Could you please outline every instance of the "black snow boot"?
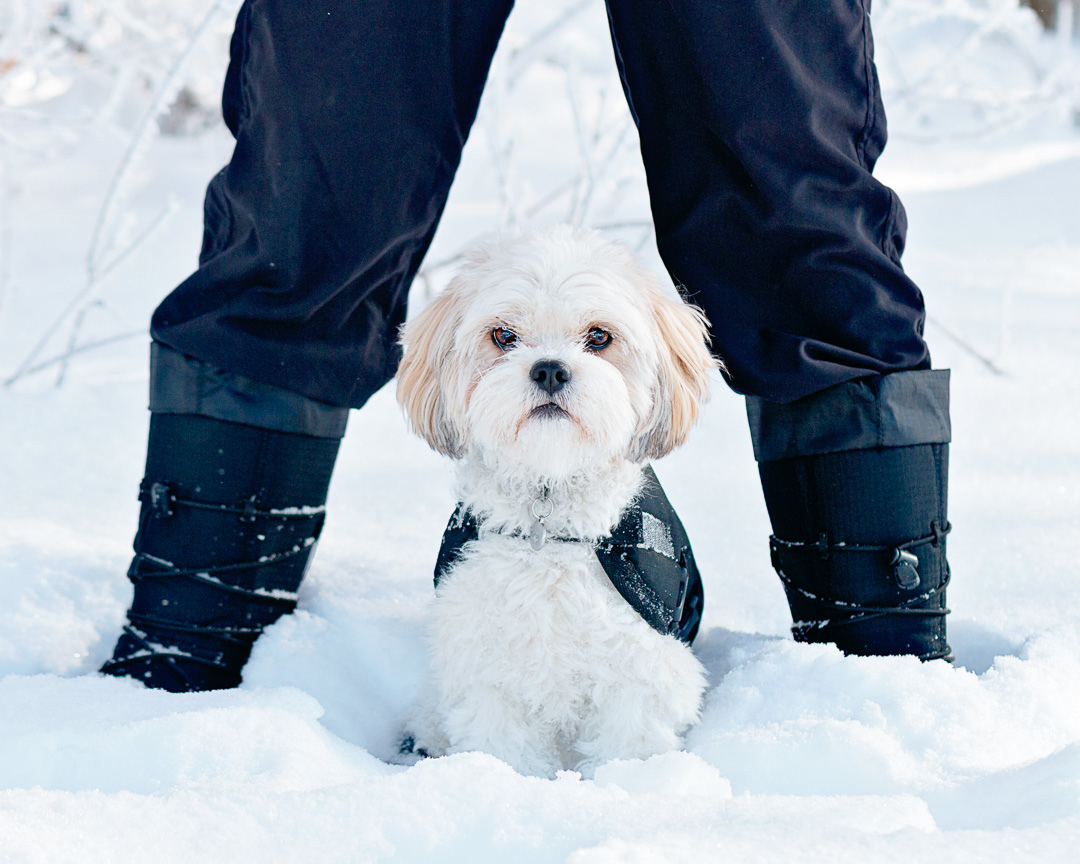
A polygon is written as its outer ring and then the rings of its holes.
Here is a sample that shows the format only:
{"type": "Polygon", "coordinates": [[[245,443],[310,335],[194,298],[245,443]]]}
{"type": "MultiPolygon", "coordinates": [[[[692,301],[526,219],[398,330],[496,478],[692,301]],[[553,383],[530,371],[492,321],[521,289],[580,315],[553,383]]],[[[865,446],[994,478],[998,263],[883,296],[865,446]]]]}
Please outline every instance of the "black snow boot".
{"type": "Polygon", "coordinates": [[[747,400],[763,491],[774,533],[770,540],[772,564],[784,584],[794,621],[792,632],[797,641],[834,643],[845,653],[859,655],[914,655],[926,660],[952,657],[946,638],[946,589],[950,576],[946,555],[949,420],[947,372],[917,371],[849,382],[786,406],[747,400]]]}
{"type": "Polygon", "coordinates": [[[134,597],[122,635],[102,673],[133,677],[152,687],[173,692],[237,687],[255,639],[267,626],[295,608],[297,593],[322,528],[328,485],[341,439],[288,433],[191,414],[154,414],[151,419],[145,478],[140,491],[141,515],[129,577],[134,584],[134,597]]]}

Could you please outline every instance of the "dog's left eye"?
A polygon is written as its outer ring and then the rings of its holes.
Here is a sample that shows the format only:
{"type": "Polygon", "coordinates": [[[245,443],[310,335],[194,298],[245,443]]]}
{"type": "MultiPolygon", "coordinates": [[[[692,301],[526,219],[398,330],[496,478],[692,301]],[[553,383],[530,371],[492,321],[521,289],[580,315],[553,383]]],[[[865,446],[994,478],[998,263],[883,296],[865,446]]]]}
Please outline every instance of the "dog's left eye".
{"type": "Polygon", "coordinates": [[[612,335],[607,331],[599,327],[592,327],[586,334],[585,342],[588,349],[599,351],[607,347],[612,341],[612,335]]]}
{"type": "Polygon", "coordinates": [[[503,327],[496,327],[491,334],[492,341],[499,347],[505,349],[513,346],[517,340],[517,335],[510,329],[503,327]]]}

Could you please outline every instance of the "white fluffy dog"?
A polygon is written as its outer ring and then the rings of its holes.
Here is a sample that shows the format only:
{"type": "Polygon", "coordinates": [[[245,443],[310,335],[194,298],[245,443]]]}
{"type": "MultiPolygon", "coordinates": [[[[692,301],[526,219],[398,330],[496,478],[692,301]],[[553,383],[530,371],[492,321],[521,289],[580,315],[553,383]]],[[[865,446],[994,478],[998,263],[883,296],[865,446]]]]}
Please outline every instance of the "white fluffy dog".
{"type": "Polygon", "coordinates": [[[703,668],[686,643],[653,629],[616,591],[597,559],[593,545],[610,534],[641,488],[645,460],[665,455],[684,440],[709,392],[709,372],[719,366],[707,350],[707,323],[699,311],[666,292],[627,250],[592,233],[560,227],[518,235],[477,249],[448,288],[404,328],[398,395],[413,429],[438,451],[456,460],[459,499],[478,524],[479,539],[468,543],[438,585],[430,623],[431,685],[407,727],[417,752],[433,755],[470,750],[487,751],[524,773],[547,775],[569,767],[586,773],[609,759],[644,757],[677,747],[679,733],[698,719],[705,680],[703,668]]]}

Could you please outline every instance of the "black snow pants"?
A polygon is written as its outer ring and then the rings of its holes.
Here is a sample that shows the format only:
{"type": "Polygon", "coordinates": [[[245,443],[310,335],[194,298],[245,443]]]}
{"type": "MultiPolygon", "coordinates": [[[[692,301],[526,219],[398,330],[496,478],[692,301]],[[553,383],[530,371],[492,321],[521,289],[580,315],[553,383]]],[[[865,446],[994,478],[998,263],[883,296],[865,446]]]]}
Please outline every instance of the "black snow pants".
{"type": "MultiPolygon", "coordinates": [[[[225,118],[237,141],[231,161],[209,184],[199,268],[156,309],[151,326],[156,349],[150,406],[156,410],[200,413],[312,434],[339,435],[349,408],[359,407],[393,376],[400,358],[396,332],[405,319],[408,289],[437,228],[511,0],[246,0],[238,16],[223,100],[225,118]],[[274,420],[294,394],[302,401],[288,422],[274,420]],[[206,385],[208,368],[220,378],[206,385]]],[[[866,0],[606,0],[616,62],[639,134],[660,255],[675,282],[712,321],[714,341],[736,391],[782,405],[854,379],[929,368],[922,295],[900,266],[906,218],[897,196],[870,173],[887,139],[866,0]]]]}

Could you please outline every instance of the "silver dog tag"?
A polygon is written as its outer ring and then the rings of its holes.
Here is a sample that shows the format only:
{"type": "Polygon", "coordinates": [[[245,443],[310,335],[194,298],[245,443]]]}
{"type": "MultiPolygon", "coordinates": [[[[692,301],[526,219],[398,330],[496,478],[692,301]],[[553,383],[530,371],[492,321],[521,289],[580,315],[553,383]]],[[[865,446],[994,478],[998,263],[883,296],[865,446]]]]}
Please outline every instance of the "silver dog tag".
{"type": "Polygon", "coordinates": [[[543,521],[552,514],[554,505],[549,496],[549,491],[546,486],[541,489],[539,497],[532,502],[530,510],[534,518],[530,528],[529,538],[532,549],[539,552],[545,544],[547,532],[543,521]]]}
{"type": "Polygon", "coordinates": [[[547,533],[542,521],[536,518],[533,522],[530,528],[529,540],[532,550],[539,552],[543,547],[546,540],[547,533]]]}

